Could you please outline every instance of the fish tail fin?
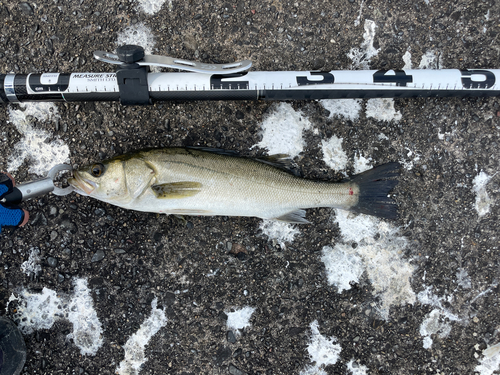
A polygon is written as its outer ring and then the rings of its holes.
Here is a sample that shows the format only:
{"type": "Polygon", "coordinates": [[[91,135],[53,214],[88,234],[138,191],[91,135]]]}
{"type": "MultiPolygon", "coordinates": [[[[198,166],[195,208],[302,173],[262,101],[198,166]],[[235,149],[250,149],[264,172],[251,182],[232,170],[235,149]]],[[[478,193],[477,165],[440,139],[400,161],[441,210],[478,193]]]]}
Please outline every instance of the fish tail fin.
{"type": "Polygon", "coordinates": [[[358,203],[349,209],[351,212],[361,213],[388,219],[396,219],[398,216],[398,207],[395,201],[388,195],[398,183],[397,177],[400,175],[400,164],[396,162],[386,163],[357,175],[350,180],[359,186],[359,196],[358,203]]]}

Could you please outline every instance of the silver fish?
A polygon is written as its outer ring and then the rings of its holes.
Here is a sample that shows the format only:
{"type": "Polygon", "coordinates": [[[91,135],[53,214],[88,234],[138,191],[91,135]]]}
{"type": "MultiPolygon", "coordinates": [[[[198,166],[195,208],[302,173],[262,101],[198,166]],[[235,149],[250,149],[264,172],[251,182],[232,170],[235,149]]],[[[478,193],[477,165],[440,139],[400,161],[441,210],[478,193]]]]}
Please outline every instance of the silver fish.
{"type": "Polygon", "coordinates": [[[69,182],[79,193],[120,207],[139,211],[181,215],[203,215],[244,216],[279,220],[294,223],[307,223],[304,209],[318,207],[332,207],[392,219],[397,218],[397,204],[387,195],[396,185],[400,167],[398,163],[388,163],[355,176],[349,180],[336,183],[303,179],[277,167],[283,161],[282,154],[275,157],[273,161],[237,157],[225,152],[218,152],[187,148],[165,148],[144,150],[120,156],[76,170],[69,182]]]}

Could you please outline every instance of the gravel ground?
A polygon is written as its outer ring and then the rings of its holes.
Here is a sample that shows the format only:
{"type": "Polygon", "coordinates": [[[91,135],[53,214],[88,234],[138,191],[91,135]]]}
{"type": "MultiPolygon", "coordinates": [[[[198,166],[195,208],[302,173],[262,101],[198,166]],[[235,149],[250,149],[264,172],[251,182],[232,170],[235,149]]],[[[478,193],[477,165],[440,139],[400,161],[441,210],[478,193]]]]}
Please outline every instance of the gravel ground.
{"type": "MultiPolygon", "coordinates": [[[[358,117],[340,116],[320,102],[296,101],[282,108],[275,103],[242,101],[158,103],[148,107],[124,107],[117,103],[55,104],[58,114],[28,117],[32,128],[22,130],[12,121],[13,104],[0,111],[0,170],[10,170],[21,183],[36,178],[33,168],[39,155],[22,154],[34,132],[54,157],[65,157],[65,146],[72,165],[82,165],[145,147],[204,146],[235,150],[245,157],[265,154],[263,127],[270,115],[287,111],[310,121],[311,128],[303,132],[304,150],[294,159],[304,177],[325,180],[342,179],[343,174],[330,168],[323,159],[323,143],[337,136],[348,160],[344,172],[353,175],[360,152],[374,164],[400,160],[404,166],[396,194],[401,214],[396,222],[373,221],[368,237],[356,225],[366,218],[349,217],[328,209],[308,210],[310,224],[299,226],[293,240],[287,242],[266,234],[261,219],[230,217],[186,217],[187,223],[172,217],[128,211],[80,195],[49,196],[24,203],[33,218],[25,228],[3,235],[0,247],[0,312],[23,323],[28,356],[23,374],[134,374],[432,374],[490,374],[499,369],[498,349],[500,322],[498,310],[499,246],[499,100],[495,98],[397,99],[389,102],[400,115],[384,120],[370,114],[370,101],[362,101],[358,117]],[[328,254],[346,255],[366,263],[360,274],[343,288],[333,282],[325,261],[328,254]],[[35,297],[45,295],[55,292],[37,311],[53,304],[53,322],[44,326],[26,312],[35,297]],[[252,313],[245,328],[230,320],[247,305],[252,313]],[[38,251],[38,271],[26,272],[26,260],[38,251]],[[134,334],[147,344],[144,352],[126,343],[134,334]],[[71,318],[84,309],[83,319],[71,318]],[[376,260],[389,251],[389,260],[376,260]]],[[[251,59],[255,70],[320,70],[353,69],[352,49],[362,49],[371,69],[403,68],[405,53],[415,68],[432,55],[434,67],[457,68],[500,68],[498,1],[368,1],[360,0],[291,2],[274,0],[213,2],[170,0],[148,13],[136,2],[113,0],[95,2],[50,0],[24,3],[0,1],[0,72],[110,72],[113,68],[91,58],[94,50],[113,51],[127,30],[148,28],[153,53],[206,62],[223,62],[251,59]],[[376,24],[373,48],[379,52],[369,58],[363,34],[369,19],[376,24]]]]}

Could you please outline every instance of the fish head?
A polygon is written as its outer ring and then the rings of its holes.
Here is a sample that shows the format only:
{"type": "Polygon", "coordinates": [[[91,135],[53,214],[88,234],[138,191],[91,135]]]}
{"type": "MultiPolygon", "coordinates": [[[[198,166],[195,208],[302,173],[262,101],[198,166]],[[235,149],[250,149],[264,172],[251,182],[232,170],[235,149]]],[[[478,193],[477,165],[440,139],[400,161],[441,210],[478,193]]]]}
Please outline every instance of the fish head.
{"type": "Polygon", "coordinates": [[[144,189],[149,188],[155,175],[154,169],[145,161],[138,157],[118,157],[103,162],[95,163],[77,170],[73,171],[73,177],[68,180],[69,184],[73,186],[77,193],[88,196],[117,205],[126,204],[143,193],[144,189]]]}

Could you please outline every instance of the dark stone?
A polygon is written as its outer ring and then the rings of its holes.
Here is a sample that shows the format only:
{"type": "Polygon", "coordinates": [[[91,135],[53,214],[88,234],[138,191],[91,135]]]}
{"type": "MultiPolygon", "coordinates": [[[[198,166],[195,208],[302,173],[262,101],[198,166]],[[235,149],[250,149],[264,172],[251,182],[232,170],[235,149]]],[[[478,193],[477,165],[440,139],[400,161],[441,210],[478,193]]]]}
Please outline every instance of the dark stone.
{"type": "Polygon", "coordinates": [[[97,250],[93,256],[91,260],[91,262],[98,262],[105,258],[105,254],[103,250],[97,250]]]}
{"type": "Polygon", "coordinates": [[[229,365],[229,373],[232,375],[246,375],[247,373],[242,371],[233,365],[229,365]]]}
{"type": "Polygon", "coordinates": [[[106,213],[106,211],[105,210],[101,208],[97,208],[95,211],[95,213],[96,215],[101,217],[105,215],[106,213]]]}
{"type": "Polygon", "coordinates": [[[0,368],[1,374],[20,374],[26,360],[26,348],[24,340],[17,326],[10,320],[4,317],[0,317],[0,368]]]}
{"type": "Polygon", "coordinates": [[[289,333],[290,336],[294,336],[299,334],[305,331],[305,328],[299,327],[294,327],[290,328],[288,333],[289,333]]]}
{"type": "Polygon", "coordinates": [[[52,257],[48,257],[47,260],[48,265],[51,267],[55,268],[57,266],[58,262],[58,260],[56,258],[52,257]]]}
{"type": "Polygon", "coordinates": [[[227,334],[227,339],[229,342],[234,344],[237,340],[236,341],[236,337],[233,332],[234,331],[228,331],[227,334]]]}
{"type": "Polygon", "coordinates": [[[226,360],[231,356],[231,350],[228,348],[224,346],[220,346],[217,351],[215,359],[216,364],[219,366],[226,360]]]}
{"type": "Polygon", "coordinates": [[[19,8],[21,11],[23,13],[30,16],[34,15],[34,13],[33,9],[30,4],[26,2],[23,2],[19,4],[19,8]]]}
{"type": "Polygon", "coordinates": [[[37,212],[35,216],[31,222],[32,225],[41,226],[46,226],[48,222],[47,219],[43,213],[39,212],[37,212]]]}
{"type": "Polygon", "coordinates": [[[312,70],[320,70],[325,64],[325,60],[323,58],[319,57],[317,58],[315,58],[312,63],[312,70]]]}
{"type": "Polygon", "coordinates": [[[74,234],[77,232],[77,227],[74,223],[69,220],[64,220],[60,223],[60,227],[67,231],[68,231],[74,234]]]}

